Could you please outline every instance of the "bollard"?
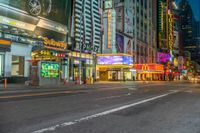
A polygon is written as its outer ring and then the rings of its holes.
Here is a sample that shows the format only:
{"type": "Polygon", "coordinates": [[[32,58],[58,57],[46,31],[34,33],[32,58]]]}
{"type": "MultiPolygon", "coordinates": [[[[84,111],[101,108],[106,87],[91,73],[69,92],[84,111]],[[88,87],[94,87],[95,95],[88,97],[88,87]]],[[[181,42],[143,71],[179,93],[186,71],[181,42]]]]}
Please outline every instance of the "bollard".
{"type": "Polygon", "coordinates": [[[4,82],[4,89],[8,88],[7,87],[7,79],[5,77],[4,82]]]}

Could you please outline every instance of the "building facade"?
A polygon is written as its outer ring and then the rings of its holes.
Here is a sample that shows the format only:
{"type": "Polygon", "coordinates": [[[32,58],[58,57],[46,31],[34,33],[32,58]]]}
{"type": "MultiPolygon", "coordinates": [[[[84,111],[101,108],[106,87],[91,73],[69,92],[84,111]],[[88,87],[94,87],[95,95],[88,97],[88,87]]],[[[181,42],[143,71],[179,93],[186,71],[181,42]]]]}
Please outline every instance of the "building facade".
{"type": "Polygon", "coordinates": [[[90,77],[95,75],[95,55],[100,51],[101,41],[101,27],[102,29],[101,22],[101,1],[99,0],[74,0],[73,2],[72,33],[72,37],[74,38],[74,42],[72,45],[72,49],[73,53],[69,54],[70,60],[70,79],[73,80],[77,80],[78,77],[79,79],[81,74],[81,80],[85,82],[87,77],[90,77]]]}
{"type": "Polygon", "coordinates": [[[191,53],[191,60],[195,60],[197,55],[197,46],[195,42],[195,20],[193,12],[191,7],[188,1],[189,0],[182,0],[179,5],[180,11],[180,19],[181,19],[180,23],[181,27],[182,35],[183,40],[182,43],[184,51],[187,51],[191,53]]]}
{"type": "MultiPolygon", "coordinates": [[[[65,72],[64,66],[61,65],[61,61],[64,57],[66,53],[67,45],[67,38],[69,27],[70,20],[69,18],[71,5],[71,1],[62,0],[58,2],[49,0],[45,1],[37,1],[38,10],[33,11],[32,2],[31,0],[24,1],[18,0],[19,1],[13,0],[8,1],[6,0],[0,0],[0,38],[1,38],[0,45],[1,49],[0,56],[0,68],[1,76],[9,78],[9,81],[18,82],[23,82],[30,79],[30,76],[32,73],[31,65],[33,61],[45,61],[54,62],[58,61],[59,70],[54,71],[58,74],[55,78],[65,78],[66,76],[59,74],[61,70],[65,72]]],[[[53,76],[49,72],[51,71],[46,69],[46,73],[48,76],[43,75],[43,79],[48,79],[53,76]]],[[[35,77],[39,78],[40,74],[35,77]]],[[[41,70],[38,66],[38,71],[41,70]]]]}

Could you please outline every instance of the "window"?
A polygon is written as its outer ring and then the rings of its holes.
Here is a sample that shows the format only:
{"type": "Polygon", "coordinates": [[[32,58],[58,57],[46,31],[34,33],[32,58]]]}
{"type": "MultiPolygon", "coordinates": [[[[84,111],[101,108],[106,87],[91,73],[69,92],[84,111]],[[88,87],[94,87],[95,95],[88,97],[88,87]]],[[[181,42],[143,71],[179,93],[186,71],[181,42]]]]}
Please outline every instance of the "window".
{"type": "Polygon", "coordinates": [[[24,57],[22,56],[12,56],[12,70],[11,75],[14,76],[24,76],[24,57]]]}

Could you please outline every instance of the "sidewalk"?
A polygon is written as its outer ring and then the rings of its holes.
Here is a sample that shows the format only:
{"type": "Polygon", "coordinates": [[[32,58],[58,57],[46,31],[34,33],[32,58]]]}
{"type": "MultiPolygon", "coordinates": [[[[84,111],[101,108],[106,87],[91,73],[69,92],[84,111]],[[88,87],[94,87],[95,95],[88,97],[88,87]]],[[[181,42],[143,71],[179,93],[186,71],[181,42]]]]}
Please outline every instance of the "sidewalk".
{"type": "Polygon", "coordinates": [[[99,82],[95,82],[94,84],[89,85],[83,84],[81,85],[73,83],[68,83],[65,85],[62,84],[53,86],[27,86],[23,84],[8,84],[6,89],[4,89],[4,85],[2,84],[0,84],[0,92],[1,94],[6,93],[20,93],[37,92],[43,92],[60,91],[65,91],[82,90],[96,89],[100,88],[115,87],[122,87],[127,85],[138,84],[136,85],[145,84],[155,84],[162,83],[160,84],[169,83],[190,83],[187,81],[151,81],[125,81],[127,82],[119,81],[103,81],[99,82]]]}

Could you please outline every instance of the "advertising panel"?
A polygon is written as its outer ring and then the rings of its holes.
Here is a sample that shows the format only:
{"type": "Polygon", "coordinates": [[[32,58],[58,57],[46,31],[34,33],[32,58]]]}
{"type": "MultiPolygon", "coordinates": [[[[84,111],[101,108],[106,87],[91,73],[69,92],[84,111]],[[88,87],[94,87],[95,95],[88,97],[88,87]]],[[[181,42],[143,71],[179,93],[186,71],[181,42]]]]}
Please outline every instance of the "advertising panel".
{"type": "Polygon", "coordinates": [[[120,34],[116,33],[116,43],[117,53],[124,53],[124,36],[120,34]]]}
{"type": "Polygon", "coordinates": [[[117,7],[115,8],[116,14],[116,23],[117,21],[116,26],[116,30],[119,31],[123,32],[124,26],[123,28],[124,23],[123,25],[124,21],[124,9],[122,5],[121,7],[117,7]]]}
{"type": "MultiPolygon", "coordinates": [[[[65,19],[69,17],[70,7],[71,1],[67,0],[0,0],[0,4],[3,6],[5,5],[10,6],[7,8],[11,8],[9,7],[13,8],[11,9],[15,8],[19,10],[21,10],[21,12],[25,12],[31,15],[32,16],[39,17],[39,16],[56,22],[60,23],[64,25],[67,25],[68,21],[65,19]]],[[[20,17],[22,18],[18,18],[22,21],[25,20],[24,16],[20,17]]]]}
{"type": "Polygon", "coordinates": [[[72,1],[66,0],[0,0],[0,20],[1,22],[0,27],[4,32],[4,25],[8,25],[9,29],[13,32],[11,34],[19,35],[20,36],[21,35],[34,38],[38,36],[48,37],[50,39],[54,38],[53,39],[61,41],[66,41],[66,35],[68,31],[67,28],[68,23],[69,25],[71,7],[72,1]],[[11,29],[15,26],[15,31],[14,33],[11,29]]]}
{"type": "Polygon", "coordinates": [[[133,57],[129,56],[98,56],[97,59],[97,64],[100,65],[114,65],[118,64],[119,66],[119,64],[128,65],[132,65],[133,63],[133,57]]]}
{"type": "Polygon", "coordinates": [[[124,50],[125,54],[127,54],[131,55],[132,53],[132,49],[133,45],[132,47],[133,43],[133,40],[127,37],[124,37],[124,48],[125,52],[124,50]]]}
{"type": "Polygon", "coordinates": [[[133,7],[134,3],[133,5],[133,0],[125,0],[124,3],[124,32],[129,35],[132,36],[133,36],[133,7]]]}
{"type": "Polygon", "coordinates": [[[165,63],[169,61],[171,57],[172,56],[168,53],[160,52],[158,52],[157,58],[158,56],[157,61],[160,63],[165,63]]]}
{"type": "Polygon", "coordinates": [[[41,65],[41,77],[44,78],[59,78],[59,73],[60,67],[58,63],[46,62],[42,62],[41,65]]]}

